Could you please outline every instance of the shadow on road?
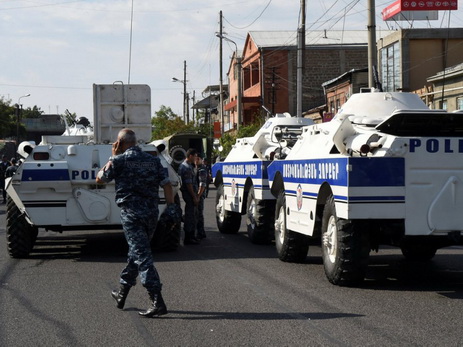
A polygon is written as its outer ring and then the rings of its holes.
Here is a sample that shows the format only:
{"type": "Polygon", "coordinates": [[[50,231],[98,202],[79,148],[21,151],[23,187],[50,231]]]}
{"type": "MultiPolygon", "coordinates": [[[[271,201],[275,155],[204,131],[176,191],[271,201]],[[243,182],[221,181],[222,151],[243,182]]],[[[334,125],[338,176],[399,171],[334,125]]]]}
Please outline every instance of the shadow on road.
{"type": "Polygon", "coordinates": [[[89,233],[87,232],[58,235],[53,233],[39,233],[36,243],[29,257],[32,259],[72,259],[80,261],[117,262],[121,261],[121,256],[125,262],[127,251],[127,245],[122,231],[103,231],[96,233],[89,233]]]}
{"type": "MultiPolygon", "coordinates": [[[[401,255],[399,250],[389,250],[385,253],[372,254],[365,281],[358,288],[362,290],[413,291],[432,291],[452,299],[463,299],[463,250],[450,248],[439,251],[432,261],[424,262],[414,262],[408,261],[401,255]]],[[[31,255],[30,259],[71,259],[81,262],[126,262],[127,245],[122,231],[89,231],[59,235],[41,232],[31,255]]],[[[190,246],[180,245],[177,251],[171,252],[155,252],[154,257],[156,263],[168,262],[207,261],[218,259],[275,259],[275,266],[287,266],[288,264],[278,261],[274,245],[255,245],[250,243],[245,233],[241,232],[235,235],[221,234],[213,230],[206,230],[208,237],[200,245],[190,246]]],[[[319,248],[312,246],[308,256],[302,264],[307,267],[308,277],[310,271],[323,272],[323,266],[319,248]]]]}
{"type": "Polygon", "coordinates": [[[273,313],[271,312],[218,312],[196,311],[169,310],[169,315],[161,318],[163,319],[172,320],[225,320],[254,320],[258,321],[269,320],[323,320],[331,319],[363,317],[365,315],[344,313],[329,313],[315,312],[311,313],[301,312],[273,313]]]}

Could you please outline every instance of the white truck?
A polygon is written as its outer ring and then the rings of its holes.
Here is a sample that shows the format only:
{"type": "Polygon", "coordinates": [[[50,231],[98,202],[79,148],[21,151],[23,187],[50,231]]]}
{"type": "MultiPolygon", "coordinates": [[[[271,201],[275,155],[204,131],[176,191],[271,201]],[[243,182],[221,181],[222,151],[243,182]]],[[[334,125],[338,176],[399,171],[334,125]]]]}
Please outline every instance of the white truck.
{"type": "Polygon", "coordinates": [[[310,239],[320,239],[325,273],[331,283],[339,285],[352,285],[364,280],[370,251],[378,249],[380,245],[399,246],[407,259],[428,260],[434,256],[437,249],[460,243],[463,224],[463,114],[429,109],[416,94],[376,92],[353,94],[331,122],[304,127],[298,140],[285,158],[274,160],[267,168],[271,192],[276,199],[275,241],[279,258],[284,261],[301,261],[306,258],[310,239]]]}
{"type": "MultiPolygon", "coordinates": [[[[23,158],[21,164],[12,178],[7,181],[6,188],[8,193],[6,234],[8,251],[11,257],[19,258],[28,256],[32,250],[40,228],[51,231],[62,232],[66,230],[121,229],[120,210],[115,203],[114,181],[104,186],[95,184],[96,174],[107,161],[111,154],[112,143],[116,140],[119,130],[128,127],[134,130],[142,150],[157,155],[170,178],[176,194],[179,187],[179,177],[169,163],[169,158],[163,147],[149,144],[151,136],[151,93],[148,85],[94,85],[94,129],[78,124],[60,136],[44,136],[38,146],[28,142],[21,143],[18,152],[23,158]]],[[[177,247],[180,237],[180,225],[169,225],[159,222],[153,241],[153,246],[172,250],[177,247]]],[[[160,190],[160,216],[166,206],[162,188],[160,190]]]]}
{"type": "Polygon", "coordinates": [[[216,200],[216,218],[219,231],[223,233],[238,233],[241,223],[241,216],[245,214],[248,234],[250,241],[257,244],[270,243],[274,236],[274,221],[275,197],[271,194],[268,180],[267,167],[274,158],[284,158],[286,154],[302,132],[303,127],[313,123],[312,119],[295,118],[286,113],[277,115],[268,119],[258,132],[253,137],[239,138],[223,162],[215,163],[212,168],[212,174],[217,191],[216,200]]]}

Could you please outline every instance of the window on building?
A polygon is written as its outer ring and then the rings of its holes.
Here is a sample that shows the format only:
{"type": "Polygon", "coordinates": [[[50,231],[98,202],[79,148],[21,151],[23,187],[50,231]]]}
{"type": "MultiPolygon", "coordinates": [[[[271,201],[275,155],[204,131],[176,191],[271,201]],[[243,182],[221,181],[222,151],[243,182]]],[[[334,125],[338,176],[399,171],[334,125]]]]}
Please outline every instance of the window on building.
{"type": "Polygon", "coordinates": [[[442,100],[444,101],[439,101],[439,109],[446,110],[447,110],[447,100],[442,100]]]}
{"type": "Polygon", "coordinates": [[[253,63],[252,65],[251,63],[251,84],[253,85],[257,85],[255,84],[259,83],[259,67],[257,63],[253,63]]]}
{"type": "Polygon", "coordinates": [[[401,87],[401,76],[400,63],[401,59],[400,54],[400,50],[399,41],[393,44],[383,48],[380,53],[381,55],[381,72],[383,89],[390,92],[397,91],[397,89],[401,87]]]}
{"type": "Polygon", "coordinates": [[[457,110],[463,110],[463,98],[457,98],[457,110]]]}

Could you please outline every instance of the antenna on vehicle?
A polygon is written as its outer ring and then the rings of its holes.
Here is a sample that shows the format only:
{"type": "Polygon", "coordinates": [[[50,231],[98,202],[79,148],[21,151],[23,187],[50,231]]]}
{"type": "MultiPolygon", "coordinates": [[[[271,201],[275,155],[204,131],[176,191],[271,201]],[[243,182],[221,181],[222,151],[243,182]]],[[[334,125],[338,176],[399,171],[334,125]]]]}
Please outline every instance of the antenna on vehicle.
{"type": "Polygon", "coordinates": [[[131,66],[131,60],[132,46],[132,42],[133,24],[133,7],[134,1],[132,0],[131,9],[131,20],[130,31],[129,56],[128,76],[128,84],[130,84],[131,66]]]}

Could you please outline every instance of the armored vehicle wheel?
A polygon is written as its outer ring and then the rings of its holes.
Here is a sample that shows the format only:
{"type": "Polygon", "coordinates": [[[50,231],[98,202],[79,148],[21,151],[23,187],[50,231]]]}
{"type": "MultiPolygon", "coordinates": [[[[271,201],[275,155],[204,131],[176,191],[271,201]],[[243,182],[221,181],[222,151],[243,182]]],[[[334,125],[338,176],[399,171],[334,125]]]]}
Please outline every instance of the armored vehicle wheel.
{"type": "Polygon", "coordinates": [[[273,201],[258,200],[255,198],[254,187],[251,187],[249,193],[248,191],[246,222],[248,235],[251,242],[257,244],[267,244],[271,242],[274,234],[274,206],[271,204],[273,201]]]}
{"type": "Polygon", "coordinates": [[[281,191],[278,196],[276,204],[275,215],[276,216],[275,223],[275,242],[278,255],[280,260],[287,262],[301,262],[305,260],[307,256],[309,245],[309,237],[305,235],[287,229],[286,216],[285,209],[286,211],[286,200],[284,191],[281,191]]]}
{"type": "Polygon", "coordinates": [[[407,260],[414,261],[426,261],[430,260],[435,256],[437,249],[434,245],[418,244],[408,244],[406,245],[402,245],[401,248],[402,253],[407,260]]]}
{"type": "Polygon", "coordinates": [[[363,281],[367,268],[370,248],[367,230],[362,230],[361,222],[341,219],[337,217],[334,202],[334,198],[332,195],[328,198],[324,209],[322,223],[322,253],[324,268],[326,276],[331,283],[338,285],[352,285],[363,281]]]}
{"type": "Polygon", "coordinates": [[[38,228],[29,224],[26,219],[25,214],[21,212],[12,199],[8,196],[7,205],[7,224],[6,228],[7,242],[7,247],[9,255],[14,258],[22,258],[27,257],[32,250],[38,234],[38,228]]]}
{"type": "Polygon", "coordinates": [[[221,233],[228,234],[234,234],[238,232],[240,227],[241,221],[241,215],[236,212],[226,211],[225,207],[224,187],[222,183],[217,189],[216,200],[216,219],[218,228],[221,233]]]}

